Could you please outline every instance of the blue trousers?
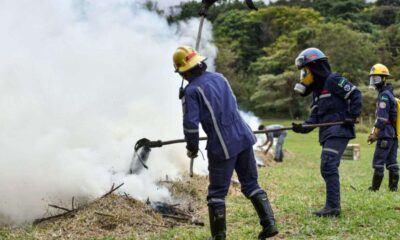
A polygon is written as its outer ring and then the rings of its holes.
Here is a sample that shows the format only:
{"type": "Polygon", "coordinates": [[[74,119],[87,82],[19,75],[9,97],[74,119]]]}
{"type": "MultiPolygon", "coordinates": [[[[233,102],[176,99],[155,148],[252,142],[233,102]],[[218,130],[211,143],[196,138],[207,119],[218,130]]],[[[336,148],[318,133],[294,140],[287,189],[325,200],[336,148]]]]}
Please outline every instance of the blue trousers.
{"type": "Polygon", "coordinates": [[[350,139],[344,138],[330,138],[321,144],[323,147],[321,157],[321,163],[320,168],[321,174],[326,184],[326,207],[335,208],[335,209],[340,208],[340,187],[339,170],[340,160],[345,149],[350,139]]]}
{"type": "Polygon", "coordinates": [[[384,173],[384,168],[386,164],[386,166],[387,170],[392,171],[397,173],[399,170],[397,162],[397,156],[398,142],[397,138],[395,139],[379,139],[376,144],[375,151],[373,159],[373,167],[377,173],[383,175],[384,173]],[[386,143],[384,142],[382,141],[386,141],[386,143]]]}
{"type": "Polygon", "coordinates": [[[229,159],[226,159],[222,156],[214,156],[208,152],[208,161],[209,179],[208,194],[207,198],[209,206],[217,208],[221,207],[225,205],[225,198],[228,192],[231,183],[231,179],[234,169],[236,172],[241,185],[241,191],[246,197],[250,197],[258,193],[263,191],[260,187],[257,180],[258,178],[256,163],[252,146],[229,159]]]}
{"type": "Polygon", "coordinates": [[[284,160],[283,159],[283,147],[284,141],[287,135],[287,132],[285,131],[283,132],[281,132],[278,138],[278,140],[276,144],[275,150],[275,154],[274,159],[280,161],[284,160]]]}

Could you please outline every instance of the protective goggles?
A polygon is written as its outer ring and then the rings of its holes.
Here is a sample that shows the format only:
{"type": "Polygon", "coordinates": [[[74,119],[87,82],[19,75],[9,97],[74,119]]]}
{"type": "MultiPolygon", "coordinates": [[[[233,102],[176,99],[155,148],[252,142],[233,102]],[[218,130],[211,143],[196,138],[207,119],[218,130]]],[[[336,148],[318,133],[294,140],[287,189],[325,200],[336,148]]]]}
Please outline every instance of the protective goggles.
{"type": "Polygon", "coordinates": [[[295,64],[298,68],[299,69],[303,68],[304,66],[305,60],[305,56],[300,56],[295,59],[295,64]]]}

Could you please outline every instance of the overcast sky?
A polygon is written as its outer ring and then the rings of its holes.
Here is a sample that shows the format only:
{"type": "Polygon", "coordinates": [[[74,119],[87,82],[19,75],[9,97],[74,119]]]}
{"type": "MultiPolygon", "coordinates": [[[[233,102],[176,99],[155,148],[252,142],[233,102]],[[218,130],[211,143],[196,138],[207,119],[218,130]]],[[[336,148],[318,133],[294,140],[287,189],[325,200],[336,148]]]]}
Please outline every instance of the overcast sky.
{"type": "MultiPolygon", "coordinates": [[[[158,6],[161,8],[166,8],[173,5],[177,5],[181,2],[186,2],[191,0],[156,0],[157,3],[158,1],[158,6]]],[[[270,1],[268,0],[262,0],[267,3],[270,1]]],[[[196,0],[200,2],[202,0],[196,0]]],[[[140,0],[143,1],[147,1],[145,0],[140,0]]]]}
{"type": "MultiPolygon", "coordinates": [[[[155,0],[158,2],[158,6],[161,8],[166,8],[170,6],[179,4],[181,2],[186,2],[191,0],[155,0]]],[[[269,0],[262,0],[266,3],[268,3],[271,1],[269,0]]],[[[367,0],[367,2],[375,2],[375,0],[367,0]]],[[[140,1],[144,1],[146,0],[142,0],[140,1]]],[[[198,0],[196,1],[200,1],[202,0],[198,0]]],[[[271,0],[273,1],[275,0],[271,0]]]]}

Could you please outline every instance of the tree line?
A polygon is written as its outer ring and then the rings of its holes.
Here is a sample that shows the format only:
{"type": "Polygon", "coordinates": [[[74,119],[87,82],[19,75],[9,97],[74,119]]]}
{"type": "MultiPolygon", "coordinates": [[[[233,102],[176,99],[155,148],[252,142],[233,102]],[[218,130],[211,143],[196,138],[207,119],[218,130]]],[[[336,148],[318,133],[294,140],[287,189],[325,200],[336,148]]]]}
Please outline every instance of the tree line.
{"type": "MultiPolygon", "coordinates": [[[[299,79],[299,72],[294,65],[294,59],[301,50],[310,47],[320,48],[328,57],[333,70],[342,74],[358,86],[362,90],[364,97],[364,107],[362,115],[364,119],[372,119],[374,114],[376,93],[368,88],[368,74],[372,65],[379,62],[388,66],[393,76],[391,80],[400,97],[400,84],[395,81],[400,75],[400,0],[378,0],[374,3],[368,3],[363,0],[279,0],[267,6],[261,1],[255,2],[260,11],[249,11],[241,0],[221,0],[211,7],[207,18],[213,23],[214,39],[218,49],[218,55],[216,61],[216,69],[228,78],[242,108],[254,112],[261,117],[302,118],[308,114],[310,99],[297,96],[293,91],[293,87],[299,79]]],[[[200,3],[196,1],[189,1],[170,8],[168,12],[162,12],[167,18],[170,23],[197,17],[200,3]]],[[[151,9],[157,5],[149,5],[151,9]]]]}

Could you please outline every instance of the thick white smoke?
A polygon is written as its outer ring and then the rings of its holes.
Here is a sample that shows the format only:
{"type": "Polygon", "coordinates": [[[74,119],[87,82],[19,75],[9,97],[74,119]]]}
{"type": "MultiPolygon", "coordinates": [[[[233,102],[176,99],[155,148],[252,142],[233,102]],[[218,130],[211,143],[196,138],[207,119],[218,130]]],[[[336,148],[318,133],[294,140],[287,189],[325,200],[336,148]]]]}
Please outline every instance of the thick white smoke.
{"type": "MultiPolygon", "coordinates": [[[[139,199],[161,200],[169,197],[168,190],[156,187],[154,181],[167,175],[174,177],[188,167],[188,160],[185,156],[184,144],[153,150],[148,163],[150,170],[138,175],[125,176],[128,169],[134,144],[139,138],[146,137],[152,140],[182,138],[181,109],[178,93],[180,78],[172,71],[172,54],[176,47],[182,44],[194,44],[198,23],[198,18],[176,26],[169,26],[162,17],[142,9],[137,0],[63,0],[21,1],[4,0],[0,9],[0,106],[0,214],[2,221],[23,222],[42,216],[49,202],[70,202],[71,197],[93,199],[108,191],[112,183],[125,183],[122,190],[139,199]]],[[[207,43],[203,52],[212,61],[216,53],[215,47],[207,43]]],[[[211,25],[206,23],[203,44],[211,39],[211,25]]]]}

